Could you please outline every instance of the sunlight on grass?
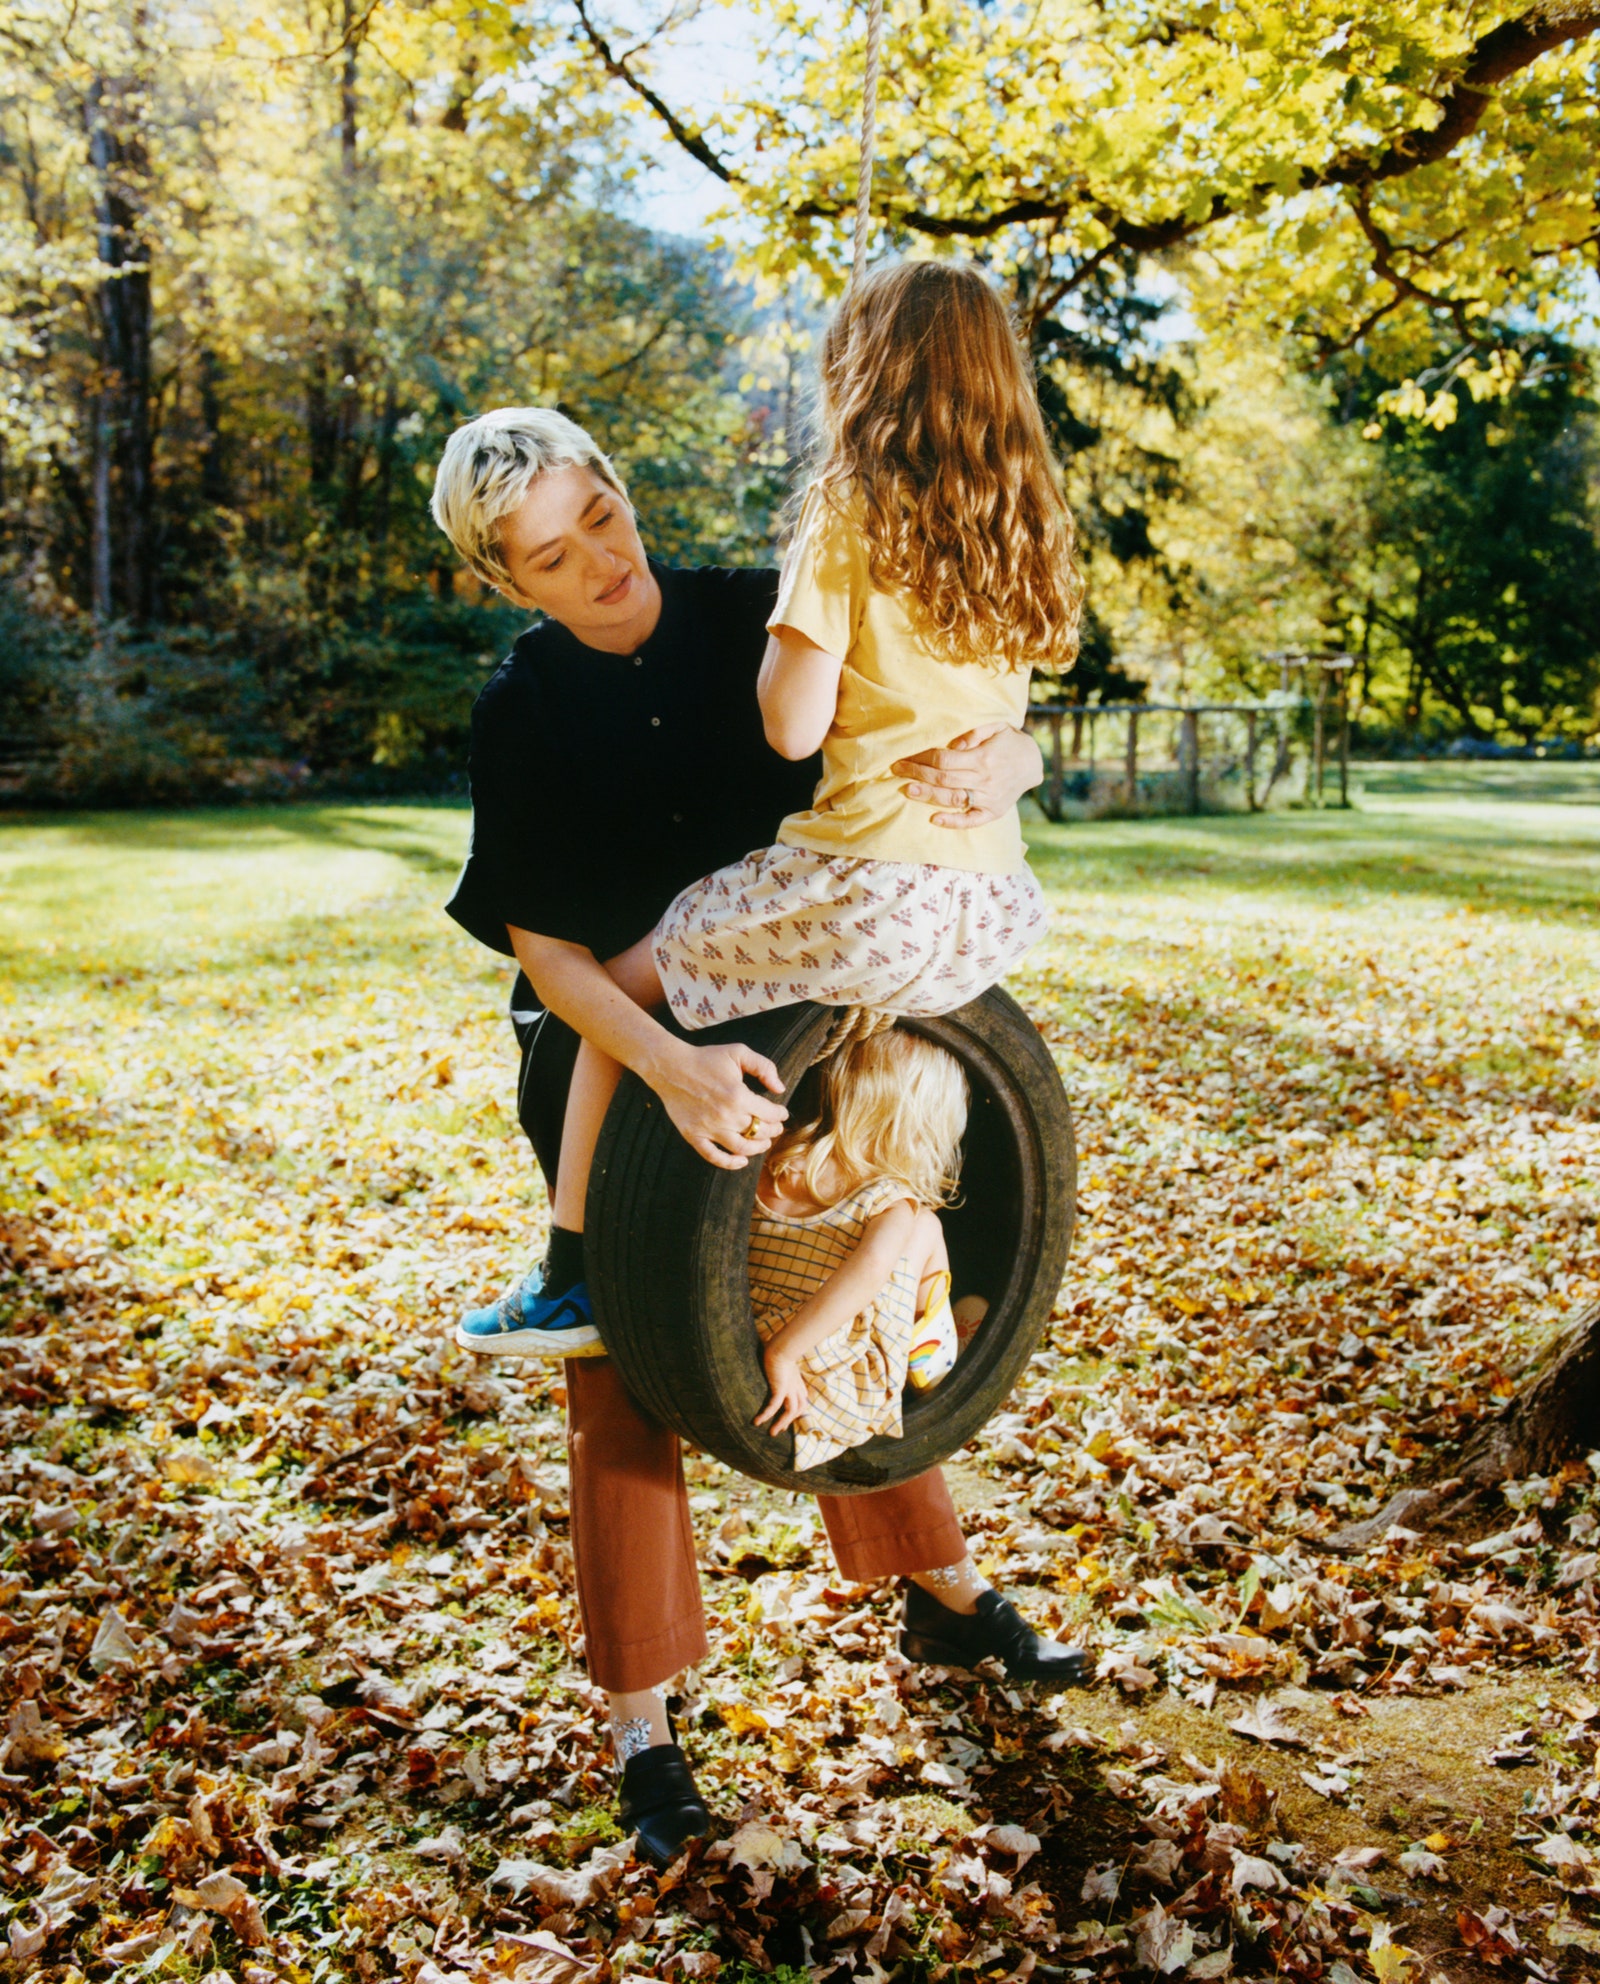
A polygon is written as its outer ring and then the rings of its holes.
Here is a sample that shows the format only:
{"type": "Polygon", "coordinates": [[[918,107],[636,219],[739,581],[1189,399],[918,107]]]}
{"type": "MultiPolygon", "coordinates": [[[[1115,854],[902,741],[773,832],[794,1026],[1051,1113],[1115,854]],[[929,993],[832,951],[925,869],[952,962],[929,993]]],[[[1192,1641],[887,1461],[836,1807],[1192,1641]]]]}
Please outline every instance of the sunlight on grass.
{"type": "Polygon", "coordinates": [[[0,948],[19,972],[159,966],[175,962],[249,962],[252,952],[325,930],[328,920],[356,919],[364,906],[436,908],[465,851],[469,818],[461,808],[310,806],[51,817],[0,823],[0,948]]]}
{"type": "MultiPolygon", "coordinates": [[[[332,926],[353,942],[399,924],[417,940],[430,928],[441,945],[468,944],[437,912],[465,852],[471,816],[455,805],[299,806],[18,818],[0,821],[0,949],[13,976],[227,961],[237,967],[326,939],[332,926]]],[[[1591,923],[1600,909],[1600,767],[1520,764],[1357,766],[1352,811],[1052,825],[1034,817],[1026,828],[1033,858],[1047,882],[1075,898],[1104,893],[1099,911],[1112,921],[1175,893],[1191,904],[1267,892],[1295,898],[1310,912],[1366,908],[1376,897],[1434,898],[1436,905],[1502,913],[1536,908],[1565,922],[1591,923]]]]}
{"type": "MultiPolygon", "coordinates": [[[[104,1191],[109,1162],[89,1119],[120,1123],[122,1176],[141,1189],[193,1195],[194,1220],[121,1203],[112,1227],[149,1266],[190,1273],[211,1253],[262,1254],[248,1172],[287,1192],[325,1192],[332,1160],[361,1200],[487,1206],[476,1242],[442,1247],[447,1258],[526,1255],[542,1196],[514,1129],[515,1050],[502,1015],[510,966],[467,939],[441,912],[467,841],[470,815],[458,805],[301,806],[22,818],[0,825],[0,938],[11,1079],[70,1066],[78,1105],[20,1117],[8,1151],[13,1168],[63,1193],[104,1191]]],[[[1027,827],[1035,863],[1057,907],[1056,927],[1014,980],[1020,997],[1066,1030],[1060,1050],[1080,1111],[1112,1106],[1127,1078],[1127,1061],[1095,1046],[1106,1026],[1130,1037],[1142,1072],[1172,1086],[1144,1122],[1152,1153],[1179,1146],[1207,1121],[1246,1141],[1265,1126],[1329,1121],[1327,1039],[1333,1023],[1364,1029],[1365,1052],[1402,1065],[1425,1037],[1432,1080],[1495,1082],[1566,1107],[1592,1077],[1592,1052],[1563,1009],[1594,986],[1600,857],[1600,776],[1586,766],[1363,767],[1361,807],[1352,811],[1027,827]],[[1262,1036],[1272,1039],[1269,1078],[1249,1058],[1262,1036]]]]}
{"type": "Polygon", "coordinates": [[[1512,767],[1358,766],[1350,811],[1163,819],[1054,827],[1037,820],[1027,827],[1032,856],[1045,879],[1075,893],[1103,891],[1116,903],[1135,892],[1176,890],[1189,901],[1267,892],[1302,900],[1307,909],[1370,907],[1397,896],[1422,908],[1454,907],[1487,912],[1535,911],[1592,924],[1600,907],[1600,767],[1521,764],[1512,767]]]}

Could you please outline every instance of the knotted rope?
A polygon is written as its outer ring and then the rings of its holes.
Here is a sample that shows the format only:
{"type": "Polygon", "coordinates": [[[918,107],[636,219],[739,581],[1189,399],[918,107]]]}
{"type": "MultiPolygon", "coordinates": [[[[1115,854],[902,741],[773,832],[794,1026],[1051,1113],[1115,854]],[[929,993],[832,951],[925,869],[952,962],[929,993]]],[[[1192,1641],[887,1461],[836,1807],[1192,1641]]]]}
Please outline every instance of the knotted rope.
{"type": "Polygon", "coordinates": [[[842,1008],[825,1036],[821,1045],[808,1065],[814,1066],[858,1040],[863,1040],[894,1025],[897,1016],[894,1012],[863,1006],[842,1008]]]}
{"type": "MultiPolygon", "coordinates": [[[[858,282],[865,269],[876,141],[876,120],[880,78],[883,17],[883,0],[870,0],[861,121],[851,283],[858,282]]],[[[812,1059],[811,1066],[831,1057],[845,1046],[894,1025],[894,1013],[858,1005],[841,1009],[812,1059]]]]}
{"type": "Polygon", "coordinates": [[[865,269],[876,137],[876,126],[883,16],[883,0],[870,0],[860,139],[851,285],[859,281],[865,269]]]}

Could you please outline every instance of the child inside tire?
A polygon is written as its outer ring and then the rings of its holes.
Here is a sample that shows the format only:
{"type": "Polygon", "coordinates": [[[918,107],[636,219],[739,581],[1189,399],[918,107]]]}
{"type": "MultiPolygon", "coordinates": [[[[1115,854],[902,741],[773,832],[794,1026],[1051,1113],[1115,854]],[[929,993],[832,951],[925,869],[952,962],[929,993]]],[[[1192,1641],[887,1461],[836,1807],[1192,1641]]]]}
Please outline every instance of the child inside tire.
{"type": "Polygon", "coordinates": [[[758,1189],[749,1250],[750,1290],[772,1397],[755,1421],[777,1436],[794,1426],[796,1469],[814,1467],[878,1434],[899,1438],[904,1387],[932,1388],[954,1367],[963,1334],[975,1329],[988,1304],[972,1296],[951,1307],[949,1262],[937,1209],[949,1203],[956,1186],[968,1108],[967,1082],[952,1054],[902,1028],[857,1029],[823,1063],[819,1105],[809,1118],[785,1132],[766,1159],[758,1189]]]}

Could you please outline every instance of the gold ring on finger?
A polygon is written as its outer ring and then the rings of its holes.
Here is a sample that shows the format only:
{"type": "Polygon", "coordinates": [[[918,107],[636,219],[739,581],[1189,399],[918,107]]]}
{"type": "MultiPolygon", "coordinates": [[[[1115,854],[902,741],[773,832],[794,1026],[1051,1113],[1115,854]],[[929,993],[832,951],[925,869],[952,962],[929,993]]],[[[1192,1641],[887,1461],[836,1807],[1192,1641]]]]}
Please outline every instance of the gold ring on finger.
{"type": "Polygon", "coordinates": [[[755,1139],[761,1132],[761,1123],[759,1117],[753,1114],[749,1124],[743,1134],[746,1139],[755,1139]]]}

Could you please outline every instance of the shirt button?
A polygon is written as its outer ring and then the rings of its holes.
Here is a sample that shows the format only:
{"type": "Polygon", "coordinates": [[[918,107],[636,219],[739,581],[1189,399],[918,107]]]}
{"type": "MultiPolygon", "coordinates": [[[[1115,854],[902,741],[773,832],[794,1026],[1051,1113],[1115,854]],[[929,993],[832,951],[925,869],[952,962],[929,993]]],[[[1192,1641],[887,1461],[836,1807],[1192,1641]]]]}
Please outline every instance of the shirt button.
{"type": "Polygon", "coordinates": [[[674,823],[682,823],[684,816],[680,813],[673,813],[672,818],[674,823]]]}
{"type": "Polygon", "coordinates": [[[642,656],[635,656],[633,659],[633,665],[638,666],[642,665],[642,656]]]}
{"type": "Polygon", "coordinates": [[[651,717],[651,723],[653,727],[659,727],[661,720],[659,717],[651,717]]]}

